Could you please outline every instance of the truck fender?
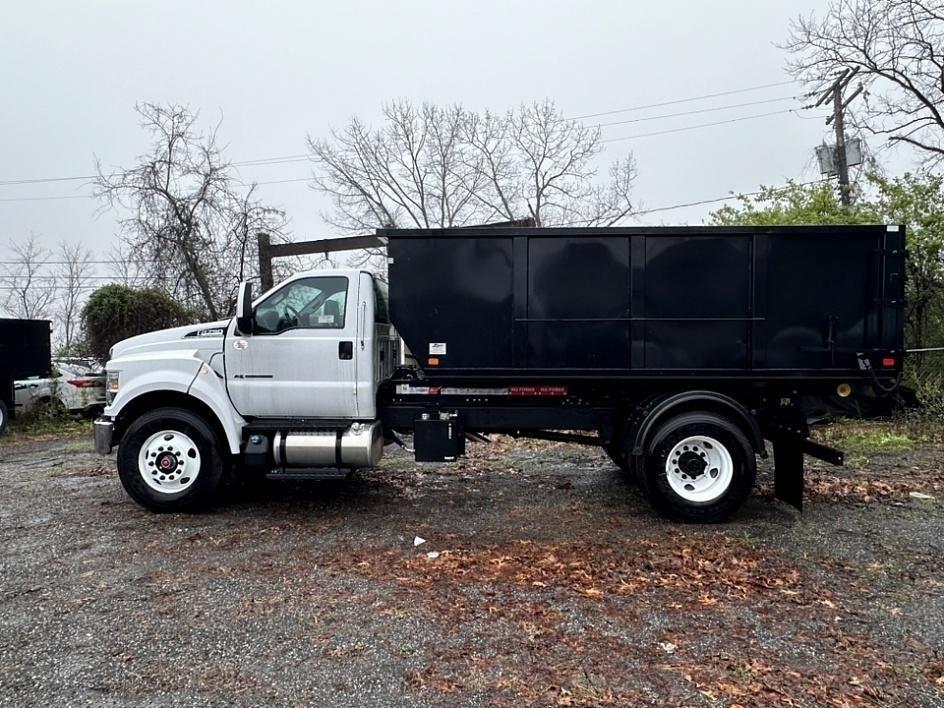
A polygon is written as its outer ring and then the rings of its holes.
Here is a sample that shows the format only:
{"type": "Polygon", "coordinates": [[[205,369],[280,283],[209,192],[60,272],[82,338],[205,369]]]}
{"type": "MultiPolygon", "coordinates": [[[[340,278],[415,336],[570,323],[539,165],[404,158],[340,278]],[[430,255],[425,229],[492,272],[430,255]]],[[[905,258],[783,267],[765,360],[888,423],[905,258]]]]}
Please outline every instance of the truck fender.
{"type": "Polygon", "coordinates": [[[226,436],[231,453],[238,454],[242,443],[242,431],[246,422],[238,413],[233,406],[227,392],[224,379],[207,364],[203,364],[194,377],[187,391],[188,395],[192,396],[207,405],[216,417],[226,436]]]}
{"type": "Polygon", "coordinates": [[[700,390],[677,393],[661,399],[646,408],[641,421],[637,426],[633,449],[633,455],[644,455],[646,446],[658,424],[677,412],[697,410],[710,410],[726,415],[743,428],[757,454],[766,457],[764,438],[758,422],[753,414],[742,404],[729,396],[717,392],[700,390]],[[705,408],[700,407],[707,404],[705,408]]]}
{"type": "Polygon", "coordinates": [[[160,358],[150,355],[135,355],[111,361],[110,365],[128,376],[111,405],[106,407],[104,414],[115,420],[127,406],[139,398],[150,394],[171,393],[189,396],[200,401],[211,411],[225,436],[231,453],[239,453],[244,421],[232,407],[222,379],[204,361],[184,352],[168,357],[165,352],[160,358]]]}

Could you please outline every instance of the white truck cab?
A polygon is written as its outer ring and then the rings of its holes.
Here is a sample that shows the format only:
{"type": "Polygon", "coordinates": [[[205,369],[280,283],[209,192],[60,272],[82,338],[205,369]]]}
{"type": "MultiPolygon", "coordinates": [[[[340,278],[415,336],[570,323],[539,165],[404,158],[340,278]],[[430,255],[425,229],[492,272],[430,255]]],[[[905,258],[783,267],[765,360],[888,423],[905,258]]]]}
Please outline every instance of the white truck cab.
{"type": "Polygon", "coordinates": [[[377,391],[381,383],[390,378],[399,359],[399,340],[389,320],[385,285],[368,272],[353,269],[305,272],[294,275],[252,302],[249,284],[241,285],[236,316],[228,320],[158,331],[125,340],[114,346],[107,367],[107,407],[95,425],[97,451],[109,452],[115,439],[119,440],[118,467],[122,483],[135,500],[155,510],[173,510],[200,505],[211,498],[222,482],[233,459],[275,461],[276,472],[299,476],[313,469],[339,469],[375,465],[383,451],[383,430],[377,418],[377,391]]]}

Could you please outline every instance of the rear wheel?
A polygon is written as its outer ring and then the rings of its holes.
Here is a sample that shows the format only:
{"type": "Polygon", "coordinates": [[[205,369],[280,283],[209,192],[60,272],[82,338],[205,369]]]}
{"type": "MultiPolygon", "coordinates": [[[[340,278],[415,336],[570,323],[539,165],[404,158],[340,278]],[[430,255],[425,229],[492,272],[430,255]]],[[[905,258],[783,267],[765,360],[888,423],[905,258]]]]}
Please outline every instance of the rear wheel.
{"type": "Polygon", "coordinates": [[[604,446],[604,451],[623,473],[633,479],[635,479],[635,456],[631,455],[625,447],[618,442],[604,446]]]}
{"type": "Polygon", "coordinates": [[[644,488],[655,507],[668,517],[685,522],[715,523],[727,520],[742,504],[755,484],[756,461],[753,449],[745,434],[732,422],[717,414],[696,412],[676,416],[660,426],[648,447],[649,452],[639,471],[644,488]]]}
{"type": "Polygon", "coordinates": [[[143,415],[132,423],[123,436],[117,453],[117,463],[120,480],[126,491],[136,502],[153,511],[162,512],[199,510],[211,506],[216,500],[223,483],[228,455],[212,428],[203,418],[185,409],[173,408],[162,408],[143,415]]]}
{"type": "Polygon", "coordinates": [[[0,435],[4,432],[7,426],[8,422],[9,414],[7,406],[4,401],[0,400],[0,435]]]}

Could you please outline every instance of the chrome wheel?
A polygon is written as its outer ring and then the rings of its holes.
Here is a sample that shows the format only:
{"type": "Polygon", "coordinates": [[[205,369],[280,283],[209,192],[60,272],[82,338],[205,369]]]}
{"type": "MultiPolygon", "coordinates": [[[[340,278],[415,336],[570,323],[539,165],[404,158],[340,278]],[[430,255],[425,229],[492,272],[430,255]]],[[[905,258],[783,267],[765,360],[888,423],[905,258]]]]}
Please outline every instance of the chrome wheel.
{"type": "Polygon", "coordinates": [[[684,500],[696,503],[708,503],[716,500],[724,494],[731,484],[734,474],[734,463],[731,455],[725,446],[716,439],[708,436],[690,436],[680,441],[670,450],[665,463],[666,478],[672,490],[684,500]]]}
{"type": "Polygon", "coordinates": [[[176,494],[189,488],[197,478],[202,464],[198,448],[191,438],[179,431],[165,430],[151,435],[142,446],[138,456],[138,469],[141,476],[150,488],[162,494],[176,494]]]}

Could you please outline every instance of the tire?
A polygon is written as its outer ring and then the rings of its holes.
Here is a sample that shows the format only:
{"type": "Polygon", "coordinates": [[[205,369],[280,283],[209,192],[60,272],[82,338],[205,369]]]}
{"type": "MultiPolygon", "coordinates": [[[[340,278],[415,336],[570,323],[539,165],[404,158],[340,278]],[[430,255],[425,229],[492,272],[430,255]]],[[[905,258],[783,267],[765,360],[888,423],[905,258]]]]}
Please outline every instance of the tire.
{"type": "Polygon", "coordinates": [[[8,424],[9,418],[9,413],[7,405],[4,401],[0,400],[0,434],[1,436],[6,429],[8,424]]]}
{"type": "Polygon", "coordinates": [[[609,445],[605,445],[604,450],[611,460],[621,471],[625,475],[631,480],[635,480],[635,470],[636,466],[635,462],[636,458],[623,446],[618,443],[609,445]]]}
{"type": "Polygon", "coordinates": [[[754,486],[756,474],[756,458],[750,442],[741,429],[724,417],[713,413],[693,412],[674,417],[659,427],[647,447],[648,453],[639,471],[640,485],[656,509],[662,514],[677,521],[692,523],[717,523],[725,521],[740,508],[754,486]]]}
{"type": "Polygon", "coordinates": [[[120,480],[127,493],[140,505],[154,512],[199,511],[211,507],[219,497],[229,465],[229,454],[210,425],[200,416],[181,408],[161,408],[145,414],[132,422],[122,437],[117,454],[117,465],[120,480]]]}

